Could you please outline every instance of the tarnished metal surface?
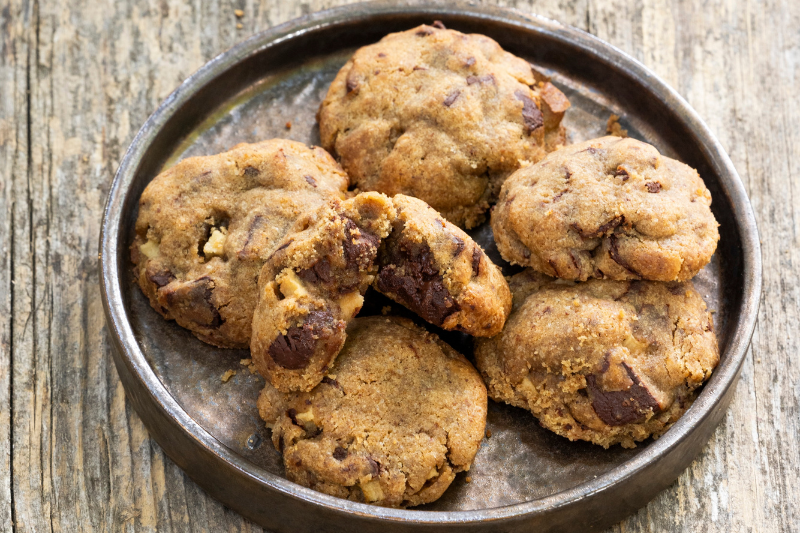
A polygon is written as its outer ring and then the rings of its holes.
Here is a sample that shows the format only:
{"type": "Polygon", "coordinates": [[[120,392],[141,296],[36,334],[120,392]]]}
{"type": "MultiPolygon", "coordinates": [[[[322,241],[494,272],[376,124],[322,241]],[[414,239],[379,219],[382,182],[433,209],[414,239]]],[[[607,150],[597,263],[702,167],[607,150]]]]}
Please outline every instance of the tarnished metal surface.
{"type": "MultiPolygon", "coordinates": [[[[312,15],[261,34],[209,63],[172,95],[143,127],[122,164],[109,199],[101,245],[105,302],[111,329],[118,344],[117,364],[126,389],[154,437],[191,476],[226,504],[272,528],[300,530],[324,523],[327,530],[394,528],[452,526],[514,530],[531,526],[580,530],[601,527],[637,508],[670,483],[697,453],[722,415],[752,331],[760,285],[760,266],[754,220],[736,172],[709,132],[683,101],[635,62],[582,32],[540,19],[526,19],[512,12],[461,7],[448,8],[396,7],[378,2],[312,15]],[[603,135],[609,114],[618,113],[630,134],[699,169],[714,196],[713,208],[721,224],[721,244],[712,261],[694,281],[714,315],[723,355],[720,367],[691,411],[659,441],[642,443],[636,450],[605,449],[585,443],[572,443],[541,428],[527,411],[490,402],[487,430],[493,435],[483,443],[470,474],[471,484],[461,474],[440,500],[417,511],[386,510],[334,499],[282,480],[282,464],[257,413],[255,402],[263,381],[239,363],[249,352],[217,349],[198,341],[189,332],[157,316],[133,282],[128,252],[139,191],[161,170],[184,157],[222,152],[239,143],[279,136],[318,144],[315,111],[331,80],[355,47],[376,40],[386,33],[436,19],[461,31],[481,31],[548,72],[573,103],[565,118],[571,142],[603,135]],[[220,378],[229,368],[238,371],[226,384],[220,378]]],[[[493,245],[488,224],[472,232],[497,263],[502,262],[493,245]]],[[[471,342],[465,335],[449,333],[442,337],[470,356],[471,342]]],[[[389,301],[372,292],[363,313],[376,312],[389,301]]]]}

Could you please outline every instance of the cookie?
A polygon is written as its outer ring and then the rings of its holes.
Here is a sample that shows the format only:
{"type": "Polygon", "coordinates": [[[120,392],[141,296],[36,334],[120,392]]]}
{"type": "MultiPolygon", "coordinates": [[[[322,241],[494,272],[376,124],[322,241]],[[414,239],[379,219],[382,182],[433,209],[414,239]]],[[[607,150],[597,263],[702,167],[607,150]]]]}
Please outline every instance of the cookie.
{"type": "Polygon", "coordinates": [[[697,172],[687,165],[659,154],[653,146],[630,138],[605,137],[565,147],[549,155],[539,163],[519,170],[505,182],[490,219],[498,249],[505,260],[563,279],[582,280],[593,278],[681,281],[691,279],[709,262],[719,240],[718,225],[710,209],[711,196],[697,172]]]}
{"type": "Polygon", "coordinates": [[[396,214],[389,197],[369,191],[344,201],[334,199],[300,218],[276,250],[266,261],[259,276],[258,301],[253,320],[251,347],[252,358],[258,370],[279,390],[309,390],[319,383],[344,343],[346,325],[359,311],[363,302],[363,295],[377,272],[376,258],[380,241],[388,234],[396,214]]]}
{"type": "Polygon", "coordinates": [[[346,345],[321,384],[309,392],[284,394],[267,384],[258,401],[259,413],[272,429],[272,442],[283,455],[287,478],[296,483],[337,497],[389,507],[410,507],[434,501],[442,495],[459,472],[469,469],[481,443],[485,428],[487,405],[486,390],[478,373],[464,357],[435,336],[405,319],[390,317],[356,318],[348,327],[346,345]]]}
{"type": "Polygon", "coordinates": [[[490,398],[530,410],[544,427],[571,440],[584,440],[606,447],[619,443],[624,447],[635,447],[635,442],[662,435],[691,405],[701,384],[709,378],[720,357],[711,316],[705,304],[690,282],[672,282],[593,280],[582,283],[557,281],[528,269],[512,278],[510,283],[514,296],[514,309],[502,333],[494,338],[478,340],[475,353],[477,365],[487,383],[490,398]]]}
{"type": "Polygon", "coordinates": [[[500,332],[511,308],[511,293],[500,270],[467,234],[443,218],[434,209],[418,199],[397,194],[393,199],[397,214],[391,234],[384,240],[378,256],[379,270],[374,285],[377,290],[413,311],[428,322],[447,330],[459,330],[475,336],[493,336],[500,332]]]}
{"type": "Polygon", "coordinates": [[[525,161],[536,162],[565,141],[561,120],[570,103],[564,95],[525,61],[505,51],[492,39],[478,34],[468,35],[446,29],[439,23],[385,36],[380,42],[359,49],[336,76],[318,112],[322,145],[339,160],[358,189],[379,191],[390,195],[403,194],[420,198],[442,213],[451,222],[461,227],[474,228],[483,221],[490,202],[495,199],[503,181],[525,161]]]}
{"type": "Polygon", "coordinates": [[[159,174],[142,192],[131,252],[135,277],[154,309],[167,319],[172,319],[207,343],[226,348],[246,348],[250,343],[252,318],[257,298],[257,279],[263,263],[300,215],[332,198],[343,197],[349,180],[337,163],[322,148],[310,148],[300,143],[276,139],[254,144],[240,144],[228,152],[211,156],[188,158],[159,174]]]}

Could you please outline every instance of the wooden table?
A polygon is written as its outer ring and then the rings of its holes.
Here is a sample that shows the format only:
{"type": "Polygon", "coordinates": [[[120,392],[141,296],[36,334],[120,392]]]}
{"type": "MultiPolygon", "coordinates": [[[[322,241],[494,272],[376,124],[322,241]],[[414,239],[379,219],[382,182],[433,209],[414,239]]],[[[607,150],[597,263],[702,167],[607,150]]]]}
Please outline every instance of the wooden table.
{"type": "MultiPolygon", "coordinates": [[[[186,2],[178,0],[0,0],[0,283],[0,531],[262,531],[208,496],[163,454],[128,403],[112,362],[99,291],[97,248],[102,209],[117,165],[137,130],[159,103],[185,78],[213,56],[255,32],[306,13],[345,3],[340,0],[217,0],[186,2]]],[[[585,29],[619,47],[646,64],[682,94],[708,123],[732,158],[748,190],[761,230],[764,261],[764,292],[752,346],[731,408],[704,451],[669,489],[612,531],[787,531],[800,529],[800,357],[800,5],[797,0],[518,0],[504,3],[585,29]]]]}

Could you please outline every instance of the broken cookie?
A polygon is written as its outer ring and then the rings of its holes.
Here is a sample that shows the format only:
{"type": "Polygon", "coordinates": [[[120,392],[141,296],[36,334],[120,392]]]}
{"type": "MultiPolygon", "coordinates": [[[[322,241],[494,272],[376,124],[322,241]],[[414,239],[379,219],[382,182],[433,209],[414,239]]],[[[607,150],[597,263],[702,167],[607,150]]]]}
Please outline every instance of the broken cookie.
{"type": "Polygon", "coordinates": [[[375,262],[380,242],[390,231],[395,212],[390,199],[380,193],[363,193],[345,201],[333,200],[299,219],[295,227],[265,263],[259,276],[258,303],[253,320],[251,347],[252,358],[259,371],[279,390],[309,390],[318,384],[344,343],[346,325],[361,309],[364,293],[372,281],[377,270],[375,262]]]}
{"type": "Polygon", "coordinates": [[[500,332],[511,308],[511,293],[500,270],[468,235],[445,219],[435,210],[421,200],[397,194],[393,199],[397,214],[391,234],[383,242],[378,256],[379,271],[374,283],[377,290],[413,311],[428,322],[447,330],[459,330],[475,336],[493,336],[500,332]]]}

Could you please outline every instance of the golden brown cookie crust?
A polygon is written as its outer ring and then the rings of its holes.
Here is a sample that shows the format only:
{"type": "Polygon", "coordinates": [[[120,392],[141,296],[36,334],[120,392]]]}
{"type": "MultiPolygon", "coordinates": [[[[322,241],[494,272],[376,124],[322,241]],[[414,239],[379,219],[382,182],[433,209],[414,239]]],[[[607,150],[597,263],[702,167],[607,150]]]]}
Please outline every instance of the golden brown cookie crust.
{"type": "Polygon", "coordinates": [[[459,330],[475,336],[493,336],[500,332],[511,308],[511,293],[501,272],[472,238],[448,221],[444,220],[438,212],[421,200],[397,194],[393,199],[397,214],[392,232],[382,245],[379,254],[379,271],[374,283],[376,289],[415,312],[429,322],[446,330],[459,330]]]}
{"type": "Polygon", "coordinates": [[[274,139],[255,144],[241,144],[222,154],[185,159],[157,176],[142,193],[131,256],[137,281],[155,310],[193,332],[201,340],[220,347],[243,348],[249,346],[252,319],[257,297],[257,278],[263,262],[301,214],[331,198],[342,197],[349,181],[340,166],[323,150],[292,141],[274,139]]]}
{"type": "Polygon", "coordinates": [[[347,341],[340,355],[322,382],[310,392],[282,394],[267,384],[258,401],[260,414],[272,431],[273,444],[283,454],[287,478],[297,483],[334,496],[390,507],[410,507],[434,501],[442,495],[458,472],[469,469],[484,436],[487,406],[486,390],[478,373],[465,358],[435,336],[405,319],[390,317],[356,318],[348,327],[347,341]]]}
{"type": "Polygon", "coordinates": [[[697,172],[689,166],[659,154],[654,147],[634,139],[609,136],[569,146],[551,154],[540,162],[517,171],[504,184],[497,204],[493,210],[491,222],[498,249],[506,261],[532,268],[555,277],[578,280],[593,278],[681,281],[691,279],[709,262],[719,240],[718,225],[710,209],[711,196],[697,172]]]}
{"type": "Polygon", "coordinates": [[[564,95],[548,81],[536,78],[529,63],[503,50],[494,40],[479,34],[468,35],[445,29],[439,24],[388,35],[375,44],[359,49],[337,75],[320,107],[318,115],[322,145],[339,159],[358,189],[380,191],[389,195],[404,194],[423,199],[456,225],[470,228],[482,223],[490,202],[494,201],[504,180],[525,161],[535,162],[564,142],[564,130],[560,123],[569,103],[564,95]]]}
{"type": "Polygon", "coordinates": [[[263,266],[259,279],[258,301],[253,320],[251,347],[252,357],[260,373],[281,391],[299,390],[308,391],[318,384],[344,343],[346,325],[361,309],[364,294],[377,272],[376,258],[380,241],[389,234],[396,212],[389,198],[379,193],[368,192],[344,201],[334,199],[301,217],[263,266]]]}
{"type": "Polygon", "coordinates": [[[670,282],[592,280],[582,283],[556,281],[529,269],[513,277],[510,284],[514,293],[514,309],[502,333],[492,339],[479,339],[476,348],[476,362],[488,386],[490,397],[531,411],[544,427],[572,440],[586,440],[605,447],[619,443],[626,447],[635,447],[635,442],[662,435],[690,406],[700,385],[709,378],[720,357],[711,317],[702,299],[689,282],[670,282]]]}

